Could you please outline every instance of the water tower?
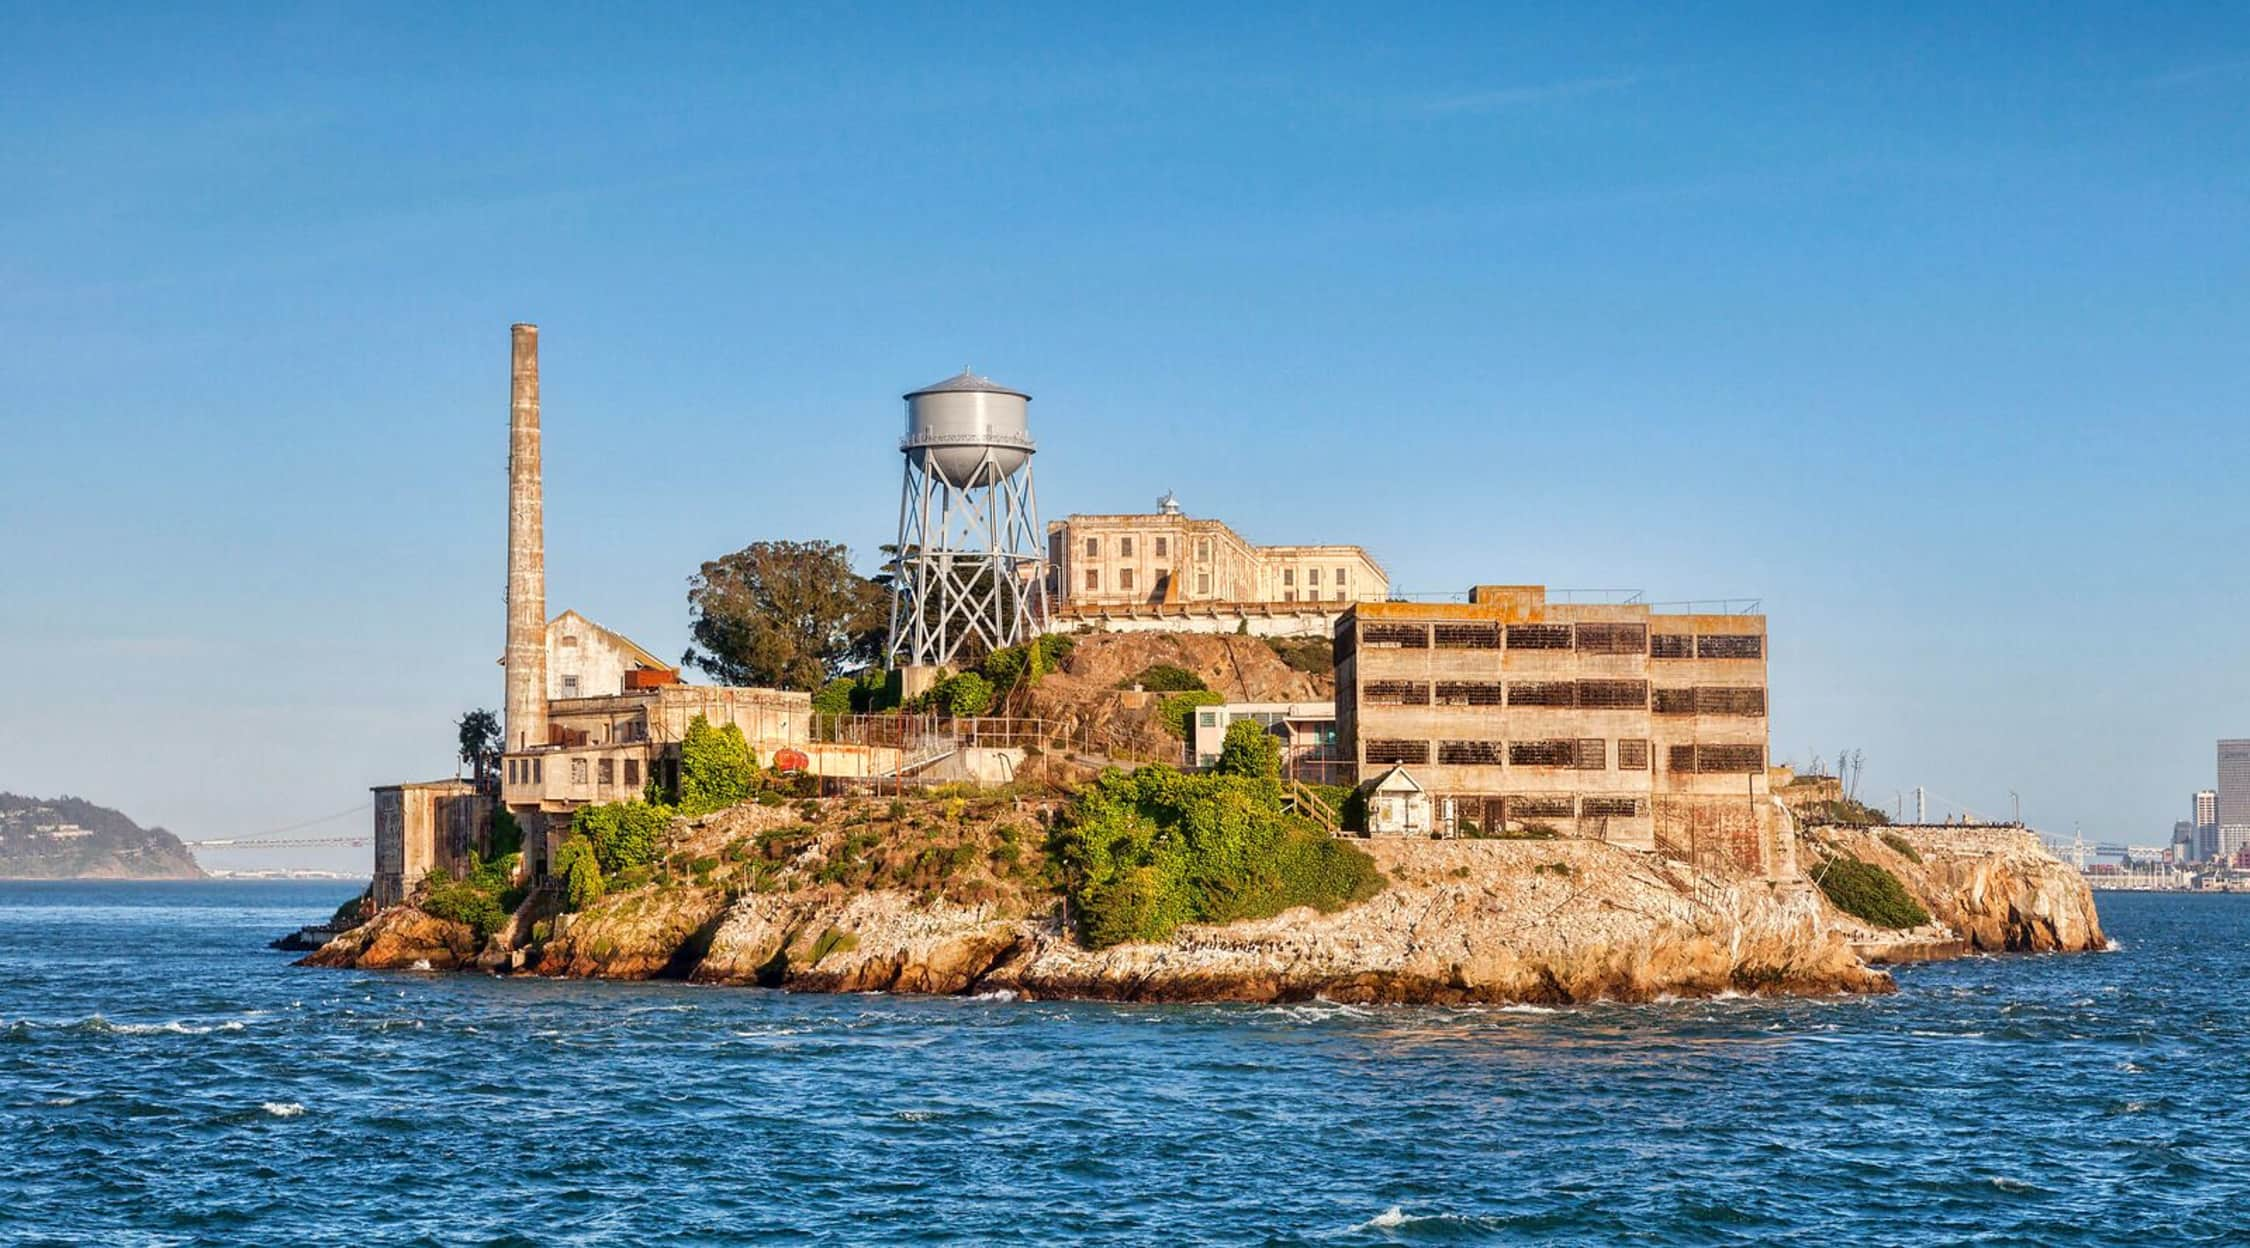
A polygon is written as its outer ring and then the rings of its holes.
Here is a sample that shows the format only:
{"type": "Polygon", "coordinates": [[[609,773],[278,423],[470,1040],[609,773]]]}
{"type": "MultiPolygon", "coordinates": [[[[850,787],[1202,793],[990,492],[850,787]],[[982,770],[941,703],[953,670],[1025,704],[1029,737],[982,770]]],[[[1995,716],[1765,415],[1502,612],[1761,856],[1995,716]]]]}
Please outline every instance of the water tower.
{"type": "Polygon", "coordinates": [[[900,443],[905,460],[890,633],[890,661],[905,670],[909,697],[965,651],[968,657],[1031,639],[1045,617],[1044,538],[1037,516],[1030,462],[1036,448],[1028,430],[1028,396],[965,370],[961,374],[906,394],[906,434],[900,443]]]}

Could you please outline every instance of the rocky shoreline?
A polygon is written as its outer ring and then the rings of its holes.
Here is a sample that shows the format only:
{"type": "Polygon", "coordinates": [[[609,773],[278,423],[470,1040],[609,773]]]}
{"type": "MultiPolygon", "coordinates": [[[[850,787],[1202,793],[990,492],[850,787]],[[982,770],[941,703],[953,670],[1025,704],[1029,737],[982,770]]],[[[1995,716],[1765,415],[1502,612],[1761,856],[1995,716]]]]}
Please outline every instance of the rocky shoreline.
{"type": "MultiPolygon", "coordinates": [[[[580,914],[545,913],[535,899],[486,943],[463,925],[398,906],[335,938],[303,961],[310,965],[370,969],[465,969],[584,978],[683,980],[817,992],[1008,993],[1021,997],[1157,1002],[1562,1003],[1741,993],[1808,995],[1891,992],[1893,980],[1875,964],[1988,951],[2079,951],[2105,948],[2090,889],[2030,835],[1954,837],[1927,828],[1905,835],[1911,857],[1874,829],[1815,827],[1799,832],[1802,862],[1842,853],[1889,868],[1932,916],[1929,924],[1904,932],[1875,928],[1834,908],[1808,875],[1777,881],[1742,878],[1588,840],[1361,841],[1389,882],[1373,899],[1329,914],[1302,908],[1248,923],[1184,926],[1167,941],[1084,949],[1064,930],[1058,896],[1033,888],[962,897],[905,888],[804,882],[747,890],[686,881],[652,883],[606,897],[580,914]]],[[[744,807],[703,830],[716,840],[776,829],[788,816],[744,807]]]]}

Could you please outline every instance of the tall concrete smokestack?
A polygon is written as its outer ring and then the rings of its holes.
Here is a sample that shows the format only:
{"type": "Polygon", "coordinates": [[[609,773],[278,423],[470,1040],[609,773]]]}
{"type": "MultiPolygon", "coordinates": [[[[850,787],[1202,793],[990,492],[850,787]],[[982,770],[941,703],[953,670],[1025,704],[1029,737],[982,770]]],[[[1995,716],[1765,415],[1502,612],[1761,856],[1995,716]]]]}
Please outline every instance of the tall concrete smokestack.
{"type": "Polygon", "coordinates": [[[505,740],[508,750],[544,745],[548,738],[543,539],[543,507],[537,326],[521,323],[512,326],[512,383],[510,422],[507,623],[505,666],[505,740]]]}

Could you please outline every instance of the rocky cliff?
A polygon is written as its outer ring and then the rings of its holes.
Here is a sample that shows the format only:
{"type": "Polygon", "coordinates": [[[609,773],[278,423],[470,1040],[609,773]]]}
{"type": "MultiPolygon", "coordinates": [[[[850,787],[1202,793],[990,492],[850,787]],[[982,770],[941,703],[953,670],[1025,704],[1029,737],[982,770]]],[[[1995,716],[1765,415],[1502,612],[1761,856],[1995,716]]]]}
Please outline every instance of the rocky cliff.
{"type": "Polygon", "coordinates": [[[1895,834],[1909,855],[1878,830],[1819,828],[1806,832],[1808,868],[1840,852],[1890,868],[1934,917],[1922,930],[1885,932],[1837,911],[1807,877],[1776,882],[1707,873],[1682,863],[1585,840],[1361,841],[1387,879],[1375,898],[1330,914],[1301,909],[1246,923],[1183,926],[1170,940],[1087,950],[1067,934],[1051,867],[1035,849],[1044,810],[1007,799],[893,804],[864,799],[776,808],[743,807],[681,829],[666,876],[611,894],[578,914],[558,914],[537,898],[480,955],[469,929],[400,907],[341,937],[307,961],[327,966],[519,969],[537,974],[632,979],[667,977],[808,991],[986,992],[1135,1001],[1575,1002],[1743,992],[1805,994],[1890,991],[1893,983],[1867,959],[1941,956],[1974,950],[2079,950],[2105,945],[2085,884],[2027,835],[1999,839],[1895,834]]]}
{"type": "Polygon", "coordinates": [[[1880,960],[1906,960],[1971,952],[2080,952],[2107,949],[2091,889],[2078,871],[2049,853],[2034,833],[2020,827],[1923,825],[1906,827],[1815,826],[1804,830],[1803,840],[1816,851],[1806,868],[1816,872],[1822,854],[1844,854],[1888,869],[1931,914],[1931,924],[1905,932],[1882,931],[1839,914],[1838,923],[1865,955],[1880,960]]]}

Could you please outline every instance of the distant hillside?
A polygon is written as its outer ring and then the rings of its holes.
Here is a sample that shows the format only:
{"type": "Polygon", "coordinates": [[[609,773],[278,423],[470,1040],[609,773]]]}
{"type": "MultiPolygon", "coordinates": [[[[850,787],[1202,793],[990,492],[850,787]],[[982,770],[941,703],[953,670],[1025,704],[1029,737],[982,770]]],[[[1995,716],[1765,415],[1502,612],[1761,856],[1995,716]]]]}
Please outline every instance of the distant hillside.
{"type": "Polygon", "coordinates": [[[42,799],[0,792],[0,878],[67,879],[198,879],[205,874],[177,836],[161,828],[144,829],[118,811],[72,797],[42,799]]]}

